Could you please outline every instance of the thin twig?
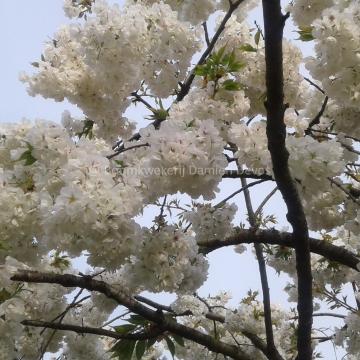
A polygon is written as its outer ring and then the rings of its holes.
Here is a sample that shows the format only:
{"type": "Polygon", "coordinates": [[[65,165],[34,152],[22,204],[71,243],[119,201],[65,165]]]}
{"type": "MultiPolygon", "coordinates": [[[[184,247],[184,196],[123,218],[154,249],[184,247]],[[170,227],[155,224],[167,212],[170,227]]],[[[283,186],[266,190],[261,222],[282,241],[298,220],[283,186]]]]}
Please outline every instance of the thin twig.
{"type": "MultiPolygon", "coordinates": [[[[313,129],[310,131],[315,132],[316,132],[329,135],[338,136],[339,134],[335,132],[331,132],[323,130],[313,129]]],[[[360,142],[360,139],[349,135],[344,135],[345,138],[350,139],[356,142],[360,142]]]]}
{"type": "Polygon", "coordinates": [[[304,77],[305,82],[306,81],[314,87],[323,94],[325,95],[325,91],[318,85],[310,79],[306,77],[304,77]]]}
{"type": "Polygon", "coordinates": [[[262,210],[267,203],[276,192],[277,192],[278,188],[279,187],[275,187],[264,199],[261,204],[260,204],[255,212],[255,218],[258,218],[259,215],[262,210]]]}
{"type": "MultiPolygon", "coordinates": [[[[78,293],[76,295],[71,303],[67,307],[63,313],[61,314],[50,323],[55,325],[54,321],[58,319],[60,319],[56,322],[56,325],[61,325],[62,322],[69,310],[75,306],[75,304],[79,303],[85,299],[83,299],[78,302],[78,299],[84,290],[85,289],[80,289],[78,293]]],[[[42,348],[41,353],[39,357],[39,360],[43,359],[48,347],[50,344],[56,333],[57,329],[53,327],[54,330],[53,330],[44,346],[42,348]]],[[[48,325],[46,328],[50,328],[48,325]]]]}
{"type": "Polygon", "coordinates": [[[204,31],[205,36],[205,40],[208,47],[210,44],[209,34],[208,31],[207,23],[205,20],[202,24],[204,31]]]}
{"type": "MultiPolygon", "coordinates": [[[[257,259],[258,263],[263,296],[264,317],[266,337],[266,353],[267,357],[271,360],[283,360],[275,345],[273,330],[272,319],[271,307],[270,292],[269,287],[266,266],[262,246],[262,245],[258,243],[254,245],[257,259]]],[[[251,227],[250,231],[256,230],[258,226],[256,216],[253,208],[251,199],[250,192],[247,186],[247,181],[244,177],[241,180],[242,187],[244,188],[244,197],[247,210],[248,214],[249,222],[251,227]]],[[[237,164],[239,171],[242,171],[241,165],[237,164]]]]}
{"type": "Polygon", "coordinates": [[[108,158],[109,160],[120,154],[125,152],[131,150],[143,147],[147,147],[151,146],[147,143],[142,143],[144,144],[138,144],[127,147],[123,147],[114,153],[112,154],[107,156],[107,160],[108,158]]]}
{"type": "Polygon", "coordinates": [[[360,204],[359,199],[355,198],[351,192],[345,188],[344,187],[343,185],[334,179],[329,177],[328,178],[328,179],[331,183],[335,185],[345,193],[351,200],[357,204],[360,204]]]}
{"type": "Polygon", "coordinates": [[[244,186],[240,189],[236,191],[224,199],[214,206],[214,208],[219,208],[223,206],[226,202],[238,194],[242,193],[245,190],[249,188],[267,181],[268,180],[260,179],[262,180],[255,181],[244,186]]]}
{"type": "MultiPolygon", "coordinates": [[[[344,319],[346,318],[346,316],[341,314],[331,313],[315,313],[314,312],[313,317],[332,317],[344,319]]],[[[296,316],[290,319],[294,320],[297,320],[298,318],[298,316],[296,316]]]]}
{"type": "Polygon", "coordinates": [[[312,129],[313,126],[319,124],[322,117],[326,109],[327,104],[329,99],[328,96],[325,96],[324,101],[321,108],[319,112],[309,124],[307,129],[305,130],[305,134],[308,135],[311,133],[312,129]]]}

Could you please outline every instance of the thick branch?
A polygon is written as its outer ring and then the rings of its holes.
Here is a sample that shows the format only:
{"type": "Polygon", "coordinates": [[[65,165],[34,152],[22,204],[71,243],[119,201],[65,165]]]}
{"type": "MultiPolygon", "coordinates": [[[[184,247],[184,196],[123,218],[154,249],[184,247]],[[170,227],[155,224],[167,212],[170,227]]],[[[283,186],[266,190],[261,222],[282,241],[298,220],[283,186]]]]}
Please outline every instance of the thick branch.
{"type": "Polygon", "coordinates": [[[298,353],[298,360],[312,360],[312,353],[311,338],[313,305],[312,300],[312,280],[310,246],[307,222],[297,189],[289,169],[288,162],[289,154],[285,146],[286,132],[286,127],[284,123],[284,114],[286,107],[284,103],[283,68],[283,56],[282,49],[283,29],[286,17],[281,13],[281,0],[262,0],[263,8],[265,36],[266,76],[267,98],[266,104],[267,114],[267,130],[268,146],[271,156],[275,180],[286,204],[288,212],[287,217],[293,229],[293,237],[296,255],[296,266],[298,278],[298,305],[299,321],[297,345],[298,353]]]}
{"type": "Polygon", "coordinates": [[[31,271],[26,271],[20,270],[10,279],[16,281],[36,283],[49,283],[58,284],[68,288],[77,287],[101,293],[114,300],[120,305],[124,306],[133,312],[158,325],[160,329],[173,333],[204,346],[211,351],[225,355],[237,360],[250,360],[250,357],[237,347],[221,342],[206,334],[178,323],[173,319],[164,316],[161,311],[154,311],[143,305],[131,297],[123,293],[116,291],[108,284],[102,281],[95,280],[87,276],[78,276],[67,274],[43,273],[31,271]]]}
{"type": "MultiPolygon", "coordinates": [[[[197,244],[200,246],[203,253],[209,253],[215,250],[223,247],[244,244],[262,243],[272,245],[277,245],[291,248],[295,248],[295,243],[293,240],[293,234],[286,232],[280,232],[276,230],[259,230],[253,231],[246,229],[239,229],[234,235],[222,240],[214,240],[197,244]]],[[[341,247],[332,244],[326,241],[310,238],[309,241],[311,253],[312,252],[322,256],[331,261],[334,261],[358,271],[357,265],[359,264],[360,260],[355,254],[341,247]]]]}

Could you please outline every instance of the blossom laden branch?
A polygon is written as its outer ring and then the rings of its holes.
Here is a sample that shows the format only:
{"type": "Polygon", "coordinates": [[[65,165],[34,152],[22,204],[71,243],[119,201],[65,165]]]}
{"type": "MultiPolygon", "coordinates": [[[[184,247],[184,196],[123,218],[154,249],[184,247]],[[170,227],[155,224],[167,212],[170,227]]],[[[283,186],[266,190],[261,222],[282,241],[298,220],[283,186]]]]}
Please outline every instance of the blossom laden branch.
{"type": "MultiPolygon", "coordinates": [[[[238,0],[234,2],[231,2],[228,10],[213,37],[207,46],[196,65],[191,71],[185,82],[180,84],[180,90],[177,94],[176,98],[176,102],[179,102],[183,100],[189,92],[192,84],[195,78],[195,69],[200,65],[204,64],[207,58],[212,52],[220,36],[223,32],[228,21],[231,17],[234,12],[244,0],[238,0]]],[[[132,93],[131,95],[136,97],[137,100],[142,102],[147,108],[151,110],[152,106],[148,103],[145,104],[142,98],[136,93],[132,93]]],[[[136,132],[128,141],[130,142],[140,140],[141,136],[139,132],[136,132]]],[[[165,119],[157,119],[151,123],[157,129],[165,119]]],[[[125,149],[123,144],[118,147],[118,151],[125,149]]],[[[117,156],[115,155],[109,155],[112,156],[117,156]]]]}
{"type": "MultiPolygon", "coordinates": [[[[227,246],[231,246],[243,244],[261,243],[271,245],[277,245],[291,248],[295,248],[296,244],[293,238],[293,234],[288,232],[280,232],[274,229],[268,230],[261,230],[261,229],[254,231],[247,229],[238,229],[234,235],[224,239],[214,240],[202,243],[198,243],[203,253],[208,253],[227,246]]],[[[334,245],[326,241],[313,238],[309,238],[309,245],[311,252],[322,256],[328,260],[338,262],[338,263],[353,269],[359,271],[358,265],[359,267],[360,258],[355,254],[339,246],[334,245]]]]}
{"type": "Polygon", "coordinates": [[[232,2],[230,2],[228,11],[225,15],[213,37],[210,42],[208,46],[200,58],[197,64],[181,87],[181,89],[177,96],[176,101],[179,102],[189,93],[192,83],[195,78],[195,70],[199,65],[203,65],[210,54],[213,50],[220,36],[225,29],[226,24],[231,17],[234,12],[244,0],[239,0],[232,2]]]}
{"type": "Polygon", "coordinates": [[[34,283],[59,284],[64,287],[71,288],[77,287],[91,291],[95,291],[103,294],[109,298],[114,300],[120,305],[124,306],[133,312],[158,325],[161,329],[195,342],[204,346],[211,351],[225,355],[237,360],[250,360],[250,357],[237,347],[217,340],[210,336],[195,329],[183,325],[179,323],[174,319],[169,317],[165,317],[161,311],[155,311],[150,309],[126,294],[115,290],[108,284],[102,281],[96,280],[89,276],[79,276],[68,274],[44,273],[33,271],[29,271],[19,270],[16,274],[12,276],[11,280],[16,281],[34,283]]]}

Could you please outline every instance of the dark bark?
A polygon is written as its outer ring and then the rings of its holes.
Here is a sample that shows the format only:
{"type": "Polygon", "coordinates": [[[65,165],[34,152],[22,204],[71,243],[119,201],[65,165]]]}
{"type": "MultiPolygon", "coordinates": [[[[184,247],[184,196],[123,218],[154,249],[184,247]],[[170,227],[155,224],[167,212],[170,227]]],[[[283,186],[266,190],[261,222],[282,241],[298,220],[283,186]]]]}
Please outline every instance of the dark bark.
{"type": "Polygon", "coordinates": [[[244,353],[240,348],[217,340],[211,336],[189,327],[183,325],[179,323],[174,319],[164,316],[163,312],[159,311],[155,311],[150,309],[134,299],[134,298],[115,290],[108,284],[102,281],[95,280],[89,276],[78,276],[67,274],[43,273],[32,271],[28,271],[20,270],[10,279],[14,281],[37,283],[58,284],[68,288],[77,287],[91,291],[95,291],[103,294],[109,298],[114,300],[120,305],[124,306],[133,312],[158,325],[159,329],[175,334],[204,346],[211,351],[225,355],[238,360],[251,360],[249,356],[244,353]]]}
{"type": "Polygon", "coordinates": [[[311,336],[313,307],[312,298],[312,278],[309,233],[306,219],[300,198],[294,181],[291,175],[288,164],[289,154],[285,146],[286,134],[286,128],[284,122],[284,113],[286,109],[284,102],[283,61],[282,42],[284,25],[287,17],[282,14],[280,0],[262,0],[263,8],[265,36],[266,76],[267,98],[266,102],[267,118],[267,128],[268,148],[270,152],[275,180],[287,206],[287,218],[293,229],[293,239],[296,255],[296,265],[298,280],[298,306],[299,320],[297,344],[298,354],[298,360],[312,360],[311,336]]]}
{"type": "MultiPolygon", "coordinates": [[[[246,229],[239,229],[234,235],[222,240],[216,240],[200,243],[199,245],[203,253],[209,253],[223,247],[244,244],[260,243],[272,245],[277,245],[291,248],[295,248],[295,243],[293,240],[293,234],[286,232],[280,232],[276,230],[258,230],[254,231],[246,229]]],[[[328,260],[337,262],[342,265],[349,267],[357,271],[360,271],[357,267],[360,261],[357,255],[346,249],[332,244],[327,241],[311,238],[309,240],[310,251],[322,256],[328,260]]]]}

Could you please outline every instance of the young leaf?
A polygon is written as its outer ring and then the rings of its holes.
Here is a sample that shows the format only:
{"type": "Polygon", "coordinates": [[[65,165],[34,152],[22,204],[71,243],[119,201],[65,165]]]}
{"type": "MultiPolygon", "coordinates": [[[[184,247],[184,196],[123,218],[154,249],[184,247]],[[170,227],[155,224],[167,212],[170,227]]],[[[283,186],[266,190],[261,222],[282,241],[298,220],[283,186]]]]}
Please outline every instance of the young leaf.
{"type": "Polygon", "coordinates": [[[165,337],[166,342],[169,350],[171,354],[173,359],[174,359],[175,353],[175,345],[173,341],[168,337],[165,337]]]}
{"type": "Polygon", "coordinates": [[[7,291],[7,290],[3,288],[4,289],[0,290],[0,304],[8,300],[12,297],[12,294],[7,291]]]}
{"type": "Polygon", "coordinates": [[[137,360],[141,360],[146,350],[147,342],[148,341],[144,340],[142,341],[138,341],[136,345],[135,352],[137,360]]]}
{"type": "Polygon", "coordinates": [[[237,91],[241,90],[241,84],[233,80],[229,79],[225,81],[222,86],[225,90],[232,91],[237,91]]]}
{"type": "Polygon", "coordinates": [[[147,320],[141,316],[139,315],[131,315],[129,319],[127,319],[128,322],[132,324],[139,325],[143,325],[147,323],[147,320]]]}
{"type": "Polygon", "coordinates": [[[149,349],[157,342],[157,338],[152,338],[154,339],[150,339],[147,341],[146,348],[149,349]]]}
{"type": "Polygon", "coordinates": [[[123,334],[126,334],[132,331],[136,328],[136,325],[130,324],[123,324],[125,325],[115,326],[114,329],[117,333],[123,334]]]}
{"type": "Polygon", "coordinates": [[[205,65],[200,65],[196,66],[196,67],[194,71],[195,75],[200,76],[206,76],[207,74],[207,70],[205,65]]]}
{"type": "Polygon", "coordinates": [[[246,66],[247,65],[243,62],[237,61],[229,65],[228,70],[231,73],[239,72],[240,70],[246,66]]]}
{"type": "Polygon", "coordinates": [[[224,45],[224,46],[220,48],[218,52],[214,53],[213,52],[212,58],[215,63],[218,64],[220,63],[223,57],[226,47],[226,45],[224,45]]]}
{"type": "Polygon", "coordinates": [[[254,37],[255,43],[258,47],[258,45],[260,40],[260,37],[261,33],[259,28],[255,35],[254,37]]]}
{"type": "Polygon", "coordinates": [[[25,161],[25,166],[29,166],[36,162],[37,160],[32,154],[33,147],[32,145],[28,143],[27,146],[28,146],[28,150],[27,150],[22,154],[18,160],[20,161],[23,160],[25,161]]]}
{"type": "Polygon", "coordinates": [[[134,350],[136,342],[137,341],[131,340],[119,340],[115,345],[110,351],[114,353],[111,358],[113,358],[117,357],[120,360],[131,360],[134,350]]]}
{"type": "Polygon", "coordinates": [[[89,137],[90,140],[93,136],[92,129],[93,129],[94,121],[90,120],[91,119],[87,119],[83,121],[85,122],[84,123],[83,130],[82,131],[76,134],[80,139],[82,136],[89,137]]]}
{"type": "Polygon", "coordinates": [[[177,344],[183,347],[185,346],[184,341],[184,340],[181,336],[173,334],[171,335],[173,339],[174,339],[177,344]]]}
{"type": "Polygon", "coordinates": [[[257,52],[257,49],[252,46],[252,45],[247,43],[247,44],[242,45],[240,48],[240,50],[248,52],[257,52]]]}
{"type": "Polygon", "coordinates": [[[297,31],[300,37],[296,40],[300,40],[305,42],[314,40],[312,33],[313,28],[310,26],[299,27],[299,30],[297,31]]]}

